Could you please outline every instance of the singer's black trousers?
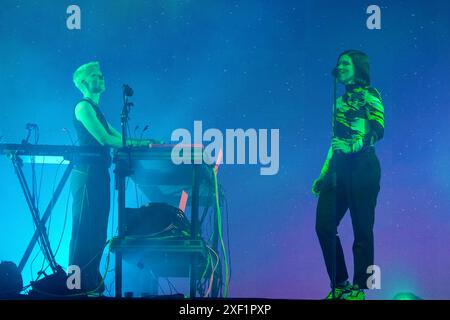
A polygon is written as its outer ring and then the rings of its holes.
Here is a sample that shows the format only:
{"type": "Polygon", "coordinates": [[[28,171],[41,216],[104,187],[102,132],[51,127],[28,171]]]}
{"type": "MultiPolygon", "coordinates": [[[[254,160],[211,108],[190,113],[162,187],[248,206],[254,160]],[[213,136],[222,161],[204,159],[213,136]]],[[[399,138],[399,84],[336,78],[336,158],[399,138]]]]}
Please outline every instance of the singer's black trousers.
{"type": "Polygon", "coordinates": [[[104,287],[99,269],[100,264],[107,237],[107,230],[110,205],[110,179],[108,166],[102,165],[87,165],[82,167],[78,167],[73,170],[71,178],[71,192],[73,197],[72,212],[72,236],[70,244],[69,260],[69,264],[79,266],[81,270],[81,291],[86,292],[92,291],[103,292],[104,287]]]}
{"type": "Polygon", "coordinates": [[[337,231],[337,227],[349,208],[353,228],[354,238],[353,248],[354,270],[353,283],[363,289],[367,289],[367,279],[371,276],[367,272],[367,267],[374,264],[374,240],[373,232],[375,209],[380,186],[380,165],[373,146],[364,151],[354,154],[340,154],[334,155],[330,162],[329,170],[320,188],[320,193],[316,213],[316,232],[318,236],[330,281],[332,281],[333,267],[335,265],[336,284],[342,283],[348,279],[348,275],[341,243],[337,231]],[[333,172],[337,176],[333,184],[333,172]]]}

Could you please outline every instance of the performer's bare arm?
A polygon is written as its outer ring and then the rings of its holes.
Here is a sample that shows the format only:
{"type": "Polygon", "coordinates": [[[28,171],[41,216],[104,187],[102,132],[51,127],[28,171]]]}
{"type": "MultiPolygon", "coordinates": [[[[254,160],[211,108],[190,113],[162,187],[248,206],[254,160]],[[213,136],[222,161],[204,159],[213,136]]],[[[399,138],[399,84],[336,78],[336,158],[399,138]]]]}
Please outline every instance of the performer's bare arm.
{"type": "MultiPolygon", "coordinates": [[[[98,119],[96,115],[95,111],[90,104],[82,100],[75,108],[75,113],[76,117],[85,127],[88,131],[101,145],[108,146],[115,148],[122,148],[122,137],[121,133],[116,130],[112,125],[108,123],[109,131],[107,131],[98,119]]],[[[152,139],[136,140],[138,139],[127,139],[127,144],[133,146],[148,146],[152,144],[159,142],[152,139]]]]}

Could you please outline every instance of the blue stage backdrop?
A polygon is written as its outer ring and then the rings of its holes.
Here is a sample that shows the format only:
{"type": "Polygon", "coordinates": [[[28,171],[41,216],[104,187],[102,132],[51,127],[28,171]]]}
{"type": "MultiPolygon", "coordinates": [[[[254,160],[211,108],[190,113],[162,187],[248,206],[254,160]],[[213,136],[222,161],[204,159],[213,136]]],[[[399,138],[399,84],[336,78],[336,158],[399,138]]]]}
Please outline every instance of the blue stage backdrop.
{"type": "MultiPolygon", "coordinates": [[[[194,120],[202,121],[203,129],[280,129],[279,170],[276,175],[260,175],[260,165],[221,165],[217,174],[228,204],[228,210],[223,209],[224,241],[231,258],[230,297],[250,297],[308,299],[322,298],[328,291],[329,283],[315,229],[315,211],[317,200],[311,193],[311,184],[318,175],[330,144],[332,100],[332,69],[340,52],[352,48],[366,52],[370,57],[373,85],[381,92],[385,109],[385,136],[376,146],[382,169],[381,186],[375,218],[375,262],[381,269],[381,289],[367,291],[368,299],[390,299],[399,292],[411,292],[425,299],[450,299],[450,190],[449,186],[450,86],[447,73],[450,68],[450,1],[374,1],[381,9],[381,30],[369,30],[366,26],[368,3],[363,1],[328,1],[322,0],[282,1],[166,0],[144,1],[16,1],[2,1],[0,13],[1,63],[0,84],[2,99],[0,113],[0,143],[19,143],[26,136],[25,123],[37,123],[40,129],[39,144],[70,144],[75,135],[72,118],[75,103],[82,97],[72,83],[72,74],[78,66],[89,61],[100,61],[107,87],[100,104],[110,122],[119,130],[122,101],[122,84],[127,83],[134,88],[131,128],[149,126],[145,136],[170,141],[172,132],[179,127],[193,131],[194,120]],[[75,3],[81,10],[81,30],[68,30],[66,7],[75,3]]],[[[3,155],[0,160],[0,260],[19,261],[34,231],[32,220],[10,161],[3,155]]],[[[71,223],[71,200],[67,185],[54,209],[48,230],[58,263],[67,268],[71,223]]],[[[43,211],[65,166],[36,165],[40,207],[43,211]]],[[[144,292],[146,275],[133,265],[126,265],[125,291],[144,292]]],[[[339,228],[351,276],[353,264],[351,250],[353,235],[348,213],[339,228]]],[[[43,265],[43,256],[36,247],[22,274],[25,284],[36,278],[43,265]]],[[[117,203],[112,208],[108,235],[112,237],[117,226],[117,203]]],[[[107,289],[113,294],[114,278],[111,271],[106,278],[107,289]]],[[[136,205],[134,188],[131,183],[128,191],[131,205],[136,205]]],[[[185,291],[186,284],[175,278],[176,290],[185,291]]],[[[105,249],[101,267],[105,270],[107,253],[105,249]]],[[[164,281],[161,288],[168,294],[170,288],[164,281]]],[[[31,169],[24,165],[27,176],[31,169]]]]}

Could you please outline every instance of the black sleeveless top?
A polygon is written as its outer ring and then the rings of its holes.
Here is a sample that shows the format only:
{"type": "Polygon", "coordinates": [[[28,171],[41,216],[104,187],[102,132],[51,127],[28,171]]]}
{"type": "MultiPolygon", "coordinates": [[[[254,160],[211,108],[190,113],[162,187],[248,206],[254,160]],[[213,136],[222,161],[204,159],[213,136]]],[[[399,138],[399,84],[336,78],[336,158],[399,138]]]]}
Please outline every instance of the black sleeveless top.
{"type": "MultiPolygon", "coordinates": [[[[110,148],[106,146],[102,146],[89,132],[82,123],[76,117],[75,112],[73,112],[73,123],[76,130],[79,146],[97,146],[103,155],[100,162],[96,161],[88,164],[94,164],[108,167],[108,169],[111,164],[110,148]]],[[[98,119],[108,133],[112,134],[108,124],[105,117],[101,111],[95,103],[88,99],[81,99],[77,104],[83,101],[88,102],[93,108],[96,114],[97,119],[98,119]]],[[[81,168],[82,166],[77,166],[81,168]]]]}

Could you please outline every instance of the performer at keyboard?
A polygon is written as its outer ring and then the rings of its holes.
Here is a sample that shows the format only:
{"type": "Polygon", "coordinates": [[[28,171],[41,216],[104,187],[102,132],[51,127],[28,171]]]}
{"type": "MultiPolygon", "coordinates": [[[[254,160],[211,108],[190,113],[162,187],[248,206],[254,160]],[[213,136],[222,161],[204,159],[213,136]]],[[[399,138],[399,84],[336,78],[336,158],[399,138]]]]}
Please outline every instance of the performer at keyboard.
{"type": "MultiPolygon", "coordinates": [[[[70,244],[69,264],[79,266],[81,270],[81,291],[101,293],[104,291],[104,285],[99,269],[102,253],[106,243],[108,219],[110,207],[110,183],[109,168],[111,164],[110,148],[122,148],[122,136],[106,119],[99,106],[101,94],[105,91],[105,81],[98,62],[91,62],[81,66],[74,72],[73,79],[75,85],[83,95],[83,99],[77,103],[74,110],[73,119],[80,146],[97,146],[104,149],[104,155],[100,160],[81,165],[75,167],[71,177],[71,191],[73,198],[72,217],[73,215],[72,236],[70,244]]],[[[147,146],[155,140],[135,140],[129,139],[126,144],[134,146],[147,146]]]]}
{"type": "MultiPolygon", "coordinates": [[[[339,299],[354,300],[364,299],[368,277],[367,268],[374,264],[374,247],[373,232],[375,209],[380,186],[380,164],[375,152],[374,144],[384,136],[384,109],[379,92],[374,88],[370,86],[369,64],[367,55],[359,51],[349,50],[339,56],[335,72],[338,81],[345,85],[346,91],[344,95],[337,100],[334,121],[334,134],[327,158],[319,176],[314,182],[312,192],[319,196],[316,215],[316,230],[322,250],[330,280],[332,280],[333,266],[335,266],[336,285],[335,298],[339,299]],[[336,228],[348,209],[350,210],[354,235],[353,251],[354,261],[354,270],[353,285],[349,283],[343,252],[339,238],[336,233],[336,228]],[[336,184],[333,183],[333,176],[336,176],[336,184]]],[[[327,298],[333,297],[331,291],[327,298]]]]}

